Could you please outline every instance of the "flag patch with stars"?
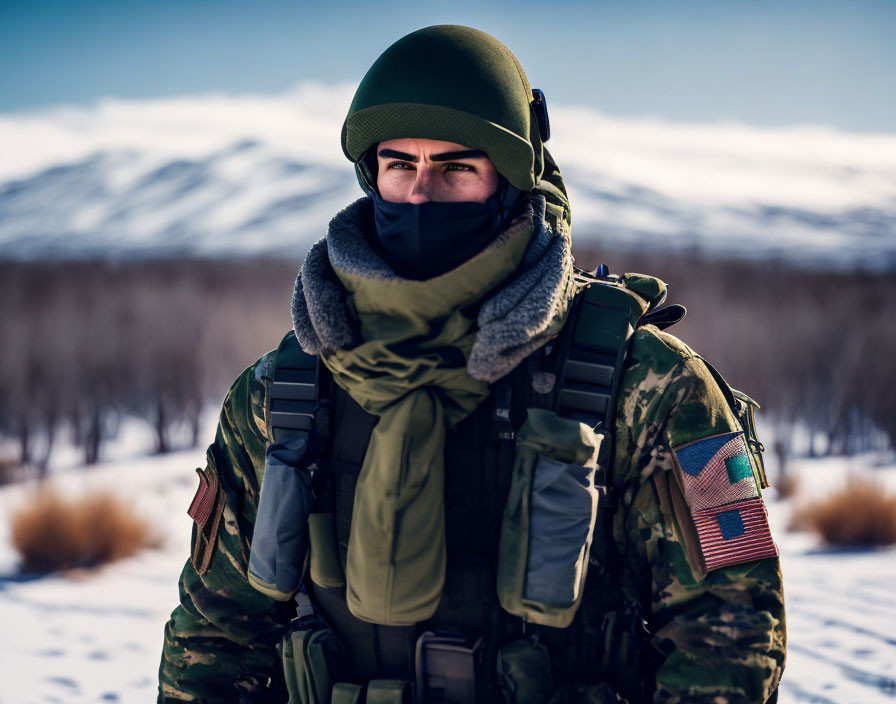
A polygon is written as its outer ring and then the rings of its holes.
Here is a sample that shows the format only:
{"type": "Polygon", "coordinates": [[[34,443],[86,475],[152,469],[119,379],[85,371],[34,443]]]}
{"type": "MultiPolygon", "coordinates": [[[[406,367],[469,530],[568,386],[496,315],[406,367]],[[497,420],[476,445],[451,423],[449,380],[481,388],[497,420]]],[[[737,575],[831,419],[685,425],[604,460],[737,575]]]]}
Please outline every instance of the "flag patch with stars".
{"type": "Polygon", "coordinates": [[[778,552],[770,533],[765,508],[755,479],[742,432],[732,432],[703,439],[675,448],[685,498],[691,510],[707,571],[767,557],[777,556],[778,552]]]}

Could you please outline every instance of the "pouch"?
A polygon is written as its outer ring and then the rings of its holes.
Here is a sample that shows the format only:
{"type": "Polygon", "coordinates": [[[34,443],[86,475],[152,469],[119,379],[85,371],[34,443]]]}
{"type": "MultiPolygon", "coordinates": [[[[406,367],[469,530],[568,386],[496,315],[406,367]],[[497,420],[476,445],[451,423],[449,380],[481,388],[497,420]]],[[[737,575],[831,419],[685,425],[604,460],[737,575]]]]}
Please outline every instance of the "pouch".
{"type": "Polygon", "coordinates": [[[376,679],[370,681],[366,687],[366,698],[365,694],[365,687],[357,684],[340,682],[333,684],[331,704],[359,704],[363,701],[367,704],[410,704],[413,700],[411,684],[405,680],[376,679]]]}
{"type": "Polygon", "coordinates": [[[346,669],[346,659],[344,647],[335,633],[316,613],[292,620],[288,633],[282,638],[279,648],[286,685],[289,695],[288,704],[330,704],[333,684],[343,677],[346,669]]]}
{"type": "Polygon", "coordinates": [[[509,704],[546,704],[554,692],[554,684],[551,672],[550,657],[544,645],[528,640],[516,640],[505,645],[499,650],[497,660],[497,678],[503,701],[509,704]]]}
{"type": "Polygon", "coordinates": [[[305,438],[293,437],[269,445],[266,452],[265,468],[251,548],[248,570],[248,580],[255,589],[279,601],[286,601],[292,598],[299,588],[308,551],[308,519],[312,506],[311,476],[302,465],[308,446],[305,438]]]}
{"type": "Polygon", "coordinates": [[[360,685],[353,683],[338,682],[333,685],[331,697],[331,704],[359,704],[363,701],[364,688],[360,685]]]}
{"type": "Polygon", "coordinates": [[[366,704],[411,704],[412,700],[412,689],[409,682],[405,680],[389,679],[374,679],[369,682],[366,689],[366,704]]]}
{"type": "Polygon", "coordinates": [[[308,516],[308,525],[310,540],[310,547],[309,570],[312,582],[322,587],[331,588],[346,586],[345,576],[340,559],[336,535],[335,515],[331,513],[313,513],[308,516]]]}
{"type": "Polygon", "coordinates": [[[461,633],[452,631],[437,634],[432,631],[424,631],[418,639],[415,648],[416,693],[418,700],[424,702],[439,702],[443,704],[466,704],[476,701],[477,683],[480,679],[485,638],[481,637],[471,644],[461,633]]]}
{"type": "Polygon", "coordinates": [[[581,601],[600,496],[594,482],[602,436],[583,423],[562,417],[550,410],[530,408],[517,436],[516,453],[510,489],[503,517],[497,576],[497,590],[502,607],[510,613],[534,623],[564,629],[570,624],[581,601]]]}

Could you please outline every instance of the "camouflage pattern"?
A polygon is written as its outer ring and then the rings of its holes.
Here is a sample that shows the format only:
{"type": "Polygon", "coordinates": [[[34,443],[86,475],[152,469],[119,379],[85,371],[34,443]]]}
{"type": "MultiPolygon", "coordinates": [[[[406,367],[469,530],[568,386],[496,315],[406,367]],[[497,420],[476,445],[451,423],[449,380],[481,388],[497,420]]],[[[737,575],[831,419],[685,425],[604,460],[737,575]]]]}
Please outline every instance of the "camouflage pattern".
{"type": "Polygon", "coordinates": [[[640,603],[661,662],[657,670],[655,702],[728,704],[773,701],[784,666],[786,640],[781,572],[777,558],[769,558],[701,574],[696,536],[689,509],[678,494],[672,478],[675,458],[671,448],[698,439],[740,429],[723,395],[701,358],[677,338],[648,326],[635,332],[619,398],[616,420],[616,457],[613,481],[623,494],[612,522],[613,537],[623,558],[622,588],[627,597],[640,603]]]}
{"type": "MultiPolygon", "coordinates": [[[[180,578],[180,603],[166,625],[160,675],[159,701],[232,702],[267,702],[269,679],[280,677],[281,664],[274,645],[280,641],[280,630],[294,616],[295,604],[277,602],[252,588],[247,577],[249,549],[259,496],[260,478],[257,473],[263,470],[267,440],[264,410],[265,377],[273,372],[273,353],[269,353],[245,371],[235,382],[225,399],[214,442],[208,449],[208,470],[217,473],[225,498],[220,526],[207,570],[199,574],[195,565],[202,566],[198,560],[187,561],[180,578]]],[[[200,529],[194,524],[192,540],[195,547],[200,529]]]]}
{"type": "MultiPolygon", "coordinates": [[[[591,686],[566,684],[553,697],[552,702],[605,702],[621,692],[619,700],[726,704],[774,702],[785,658],[784,604],[779,561],[773,557],[702,574],[693,520],[672,478],[676,460],[672,448],[693,440],[740,429],[719,388],[699,356],[674,337],[647,325],[635,332],[619,395],[615,432],[616,458],[610,479],[621,495],[610,524],[622,566],[611,574],[595,574],[574,626],[586,641],[569,658],[584,660],[580,671],[591,686]]],[[[200,576],[189,561],[181,577],[181,602],[166,627],[160,678],[160,701],[279,701],[273,693],[265,700],[265,684],[277,677],[276,630],[291,617],[284,608],[248,586],[246,568],[266,443],[263,379],[272,373],[270,354],[241,374],[226,398],[210,459],[226,494],[223,518],[209,568],[200,576]]]]}

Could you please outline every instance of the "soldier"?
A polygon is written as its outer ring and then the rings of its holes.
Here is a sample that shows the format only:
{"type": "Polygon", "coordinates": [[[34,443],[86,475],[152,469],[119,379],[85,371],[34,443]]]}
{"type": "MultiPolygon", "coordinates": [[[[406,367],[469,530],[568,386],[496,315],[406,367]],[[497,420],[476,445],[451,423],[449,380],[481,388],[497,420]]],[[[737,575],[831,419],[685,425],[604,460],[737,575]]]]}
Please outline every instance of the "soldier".
{"type": "Polygon", "coordinates": [[[361,81],[343,128],[342,144],[367,195],[338,214],[303,263],[293,297],[294,332],[237,378],[227,397],[190,514],[194,517],[193,552],[180,579],[181,602],[166,626],[158,701],[307,702],[774,702],[784,664],[785,638],[781,574],[759,490],[765,484],[749,398],[732,390],[701,356],[661,329],[682,316],[677,307],[660,308],[666,285],[647,275],[589,276],[574,267],[570,249],[570,209],[560,172],[544,145],[549,135],[546,106],[507,47],[489,35],[466,27],[436,26],[413,32],[386,50],[361,81]]]}

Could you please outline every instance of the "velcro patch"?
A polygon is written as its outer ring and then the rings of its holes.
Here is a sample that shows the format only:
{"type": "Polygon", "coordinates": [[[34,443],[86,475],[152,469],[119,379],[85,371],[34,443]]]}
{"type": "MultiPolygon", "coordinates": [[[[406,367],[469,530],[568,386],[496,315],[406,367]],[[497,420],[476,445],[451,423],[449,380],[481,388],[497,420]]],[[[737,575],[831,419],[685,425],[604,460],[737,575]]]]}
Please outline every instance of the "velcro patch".
{"type": "Polygon", "coordinates": [[[719,507],[692,512],[707,571],[769,557],[777,557],[778,550],[773,540],[769,529],[765,507],[760,497],[719,507]]]}
{"type": "Polygon", "coordinates": [[[742,432],[732,432],[699,440],[674,449],[681,470],[679,474],[685,497],[694,521],[706,571],[778,555],[768,524],[766,511],[755,479],[742,432]]]}
{"type": "Polygon", "coordinates": [[[201,526],[205,524],[210,516],[214,507],[216,496],[216,487],[211,487],[210,483],[204,472],[197,468],[197,472],[199,476],[200,484],[188,510],[188,515],[196,521],[201,526]]]}
{"type": "Polygon", "coordinates": [[[199,486],[188,510],[188,514],[196,521],[197,529],[191,557],[192,563],[198,574],[202,575],[208,570],[215,550],[216,538],[225,502],[223,493],[219,491],[219,483],[218,476],[211,463],[206,470],[196,468],[199,476],[199,486]]]}

